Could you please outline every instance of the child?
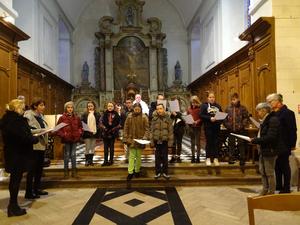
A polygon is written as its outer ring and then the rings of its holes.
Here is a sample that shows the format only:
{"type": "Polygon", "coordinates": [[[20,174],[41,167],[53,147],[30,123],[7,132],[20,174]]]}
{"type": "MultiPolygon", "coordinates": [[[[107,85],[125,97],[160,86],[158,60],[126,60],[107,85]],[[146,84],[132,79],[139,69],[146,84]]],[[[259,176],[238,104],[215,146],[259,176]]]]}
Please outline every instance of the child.
{"type": "Polygon", "coordinates": [[[101,118],[100,122],[100,126],[102,130],[102,136],[104,143],[104,161],[102,165],[103,166],[109,166],[113,164],[114,152],[114,147],[115,139],[118,135],[119,130],[121,126],[120,123],[120,118],[119,114],[115,111],[115,106],[113,102],[108,102],[107,105],[107,110],[106,110],[101,118]],[[110,153],[110,159],[108,163],[108,160],[108,153],[110,153]]]}
{"type": "Polygon", "coordinates": [[[133,139],[148,139],[149,131],[149,126],[148,117],[144,114],[142,112],[142,108],[140,104],[139,103],[135,103],[133,107],[133,112],[129,114],[125,122],[124,128],[124,132],[123,141],[128,146],[129,150],[129,156],[128,175],[127,180],[131,180],[133,178],[134,172],[136,177],[140,177],[141,157],[142,149],[145,148],[145,145],[141,145],[135,142],[133,139]]]}
{"type": "Polygon", "coordinates": [[[165,179],[169,179],[170,177],[168,174],[168,147],[173,147],[173,130],[172,121],[169,116],[166,112],[163,104],[157,104],[156,110],[153,114],[151,125],[151,146],[155,146],[155,168],[156,172],[155,179],[159,178],[162,175],[165,179]]]}
{"type": "Polygon", "coordinates": [[[82,131],[82,126],[81,121],[79,117],[75,115],[74,110],[74,103],[71,101],[65,103],[64,107],[65,111],[58,121],[57,124],[64,123],[69,124],[57,131],[58,136],[60,136],[62,140],[61,141],[65,144],[64,149],[64,176],[66,179],[69,175],[68,167],[69,159],[71,159],[72,169],[72,177],[77,177],[76,162],[76,148],[77,144],[80,140],[81,135],[83,130],[82,131]]]}
{"type": "Polygon", "coordinates": [[[202,104],[201,107],[200,111],[200,115],[204,123],[204,127],[206,140],[206,165],[209,166],[211,165],[211,160],[212,158],[215,165],[215,166],[219,166],[218,155],[218,139],[220,130],[220,126],[221,122],[217,121],[215,116],[217,112],[221,112],[222,110],[220,105],[215,102],[215,94],[212,92],[208,92],[207,97],[207,102],[202,104]]]}
{"type": "Polygon", "coordinates": [[[95,152],[96,140],[99,136],[99,132],[100,114],[99,112],[96,112],[96,106],[94,102],[92,101],[88,101],[87,104],[87,108],[86,112],[82,115],[81,119],[88,127],[90,131],[84,131],[83,136],[84,141],[86,146],[85,153],[86,162],[85,160],[85,166],[89,166],[89,165],[93,166],[93,157],[95,152]]]}

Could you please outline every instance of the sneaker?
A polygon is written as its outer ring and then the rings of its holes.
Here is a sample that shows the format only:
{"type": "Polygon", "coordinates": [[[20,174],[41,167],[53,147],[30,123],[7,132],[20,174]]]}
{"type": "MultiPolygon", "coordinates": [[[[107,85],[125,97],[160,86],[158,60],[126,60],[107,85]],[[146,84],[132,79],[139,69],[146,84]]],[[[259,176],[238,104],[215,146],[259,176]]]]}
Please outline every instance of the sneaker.
{"type": "Polygon", "coordinates": [[[25,193],[25,199],[31,199],[31,200],[35,199],[40,198],[40,196],[33,193],[25,193]]]}
{"type": "Polygon", "coordinates": [[[37,190],[33,193],[35,193],[35,195],[48,195],[48,192],[46,191],[41,190],[37,190]]]}
{"type": "Polygon", "coordinates": [[[133,178],[134,174],[128,174],[127,179],[127,181],[129,181],[133,178]]]}
{"type": "Polygon", "coordinates": [[[171,179],[170,178],[170,176],[168,174],[164,173],[161,175],[167,180],[171,179]]]}
{"type": "Polygon", "coordinates": [[[161,177],[161,173],[159,173],[155,175],[154,178],[157,179],[160,177],[161,177]]]}
{"type": "Polygon", "coordinates": [[[109,163],[106,161],[104,161],[101,166],[109,166],[109,163]]]}
{"type": "Polygon", "coordinates": [[[140,172],[135,172],[134,174],[136,178],[139,178],[140,176],[140,172]]]}
{"type": "Polygon", "coordinates": [[[214,164],[215,166],[219,166],[219,162],[217,158],[214,158],[214,164]]]}
{"type": "Polygon", "coordinates": [[[206,161],[206,166],[211,166],[211,162],[210,158],[207,158],[206,161]]]}

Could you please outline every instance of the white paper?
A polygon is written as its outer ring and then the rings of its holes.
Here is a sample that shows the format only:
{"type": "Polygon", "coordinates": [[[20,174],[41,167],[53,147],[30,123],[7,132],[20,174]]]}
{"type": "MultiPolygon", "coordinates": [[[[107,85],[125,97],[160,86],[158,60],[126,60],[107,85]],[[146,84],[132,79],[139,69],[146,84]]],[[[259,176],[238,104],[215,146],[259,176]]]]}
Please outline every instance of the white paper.
{"type": "Polygon", "coordinates": [[[53,132],[55,132],[68,125],[67,123],[63,123],[63,122],[59,124],[53,128],[53,132]]]}
{"type": "Polygon", "coordinates": [[[53,128],[49,128],[47,129],[43,129],[38,133],[33,134],[33,136],[41,136],[42,135],[50,132],[53,131],[53,128]]]}
{"type": "Polygon", "coordinates": [[[222,112],[217,112],[215,116],[216,120],[224,120],[227,116],[229,114],[222,112]]]}
{"type": "Polygon", "coordinates": [[[169,101],[169,111],[172,112],[180,112],[180,110],[179,103],[177,99],[173,100],[175,101],[169,101]]]}
{"type": "Polygon", "coordinates": [[[150,144],[150,141],[149,140],[137,139],[133,139],[134,141],[140,144],[146,145],[144,144],[150,144]]]}
{"type": "Polygon", "coordinates": [[[230,133],[230,135],[232,135],[247,141],[250,142],[251,142],[251,138],[247,136],[237,134],[233,133],[230,133]]]}
{"type": "Polygon", "coordinates": [[[90,129],[87,124],[82,121],[82,126],[84,131],[92,132],[90,129]]]}
{"type": "Polygon", "coordinates": [[[167,108],[167,100],[157,100],[157,106],[159,104],[163,104],[165,109],[167,108]]]}
{"type": "Polygon", "coordinates": [[[193,124],[195,122],[191,114],[188,115],[184,116],[183,117],[183,118],[187,124],[193,124]]]}
{"type": "Polygon", "coordinates": [[[252,117],[250,117],[251,122],[258,128],[260,128],[260,123],[257,121],[252,117]]]}

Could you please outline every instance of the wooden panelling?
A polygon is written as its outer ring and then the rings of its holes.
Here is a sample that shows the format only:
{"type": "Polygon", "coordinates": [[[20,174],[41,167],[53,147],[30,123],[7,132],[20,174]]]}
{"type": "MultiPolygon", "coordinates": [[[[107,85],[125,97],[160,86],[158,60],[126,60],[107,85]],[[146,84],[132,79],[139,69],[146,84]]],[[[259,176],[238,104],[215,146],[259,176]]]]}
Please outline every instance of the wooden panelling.
{"type": "Polygon", "coordinates": [[[276,76],[274,36],[274,18],[263,17],[258,20],[242,34],[240,35],[240,39],[243,40],[248,41],[248,44],[204,74],[202,75],[188,86],[192,93],[198,95],[202,102],[206,101],[206,91],[214,91],[216,94],[216,100],[224,109],[230,102],[230,95],[235,92],[239,93],[242,104],[248,108],[249,112],[255,115],[255,107],[257,103],[264,101],[267,95],[276,91],[276,76]]]}

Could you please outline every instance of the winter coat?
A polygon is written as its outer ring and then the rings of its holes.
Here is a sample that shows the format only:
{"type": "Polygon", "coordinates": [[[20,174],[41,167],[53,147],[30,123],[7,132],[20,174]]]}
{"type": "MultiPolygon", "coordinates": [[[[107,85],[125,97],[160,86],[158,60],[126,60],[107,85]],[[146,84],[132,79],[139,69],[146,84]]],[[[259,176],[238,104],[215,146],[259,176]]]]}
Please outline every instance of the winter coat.
{"type": "Polygon", "coordinates": [[[225,120],[224,121],[224,125],[227,129],[228,131],[233,132],[243,132],[248,124],[248,117],[249,119],[247,108],[242,105],[238,102],[237,106],[232,104],[226,108],[225,112],[228,113],[228,114],[225,120]]]}
{"type": "Polygon", "coordinates": [[[194,124],[190,124],[191,127],[201,127],[201,122],[200,111],[200,107],[189,107],[187,111],[187,115],[188,114],[192,115],[194,121],[196,121],[196,123],[194,124]]]}
{"type": "MultiPolygon", "coordinates": [[[[26,112],[25,110],[24,117],[26,118],[31,129],[32,134],[38,133],[42,131],[43,129],[47,128],[47,124],[42,115],[41,116],[44,126],[44,128],[42,128],[36,117],[38,115],[32,110],[27,110],[26,112]]],[[[46,134],[38,136],[39,140],[39,142],[38,143],[33,145],[33,149],[36,150],[46,150],[46,149],[48,142],[48,134],[46,134]]]]}
{"type": "Polygon", "coordinates": [[[272,112],[268,115],[267,115],[260,127],[260,137],[257,137],[252,140],[252,143],[261,145],[260,146],[260,154],[267,157],[276,156],[282,151],[284,150],[284,145],[282,137],[280,133],[280,122],[278,118],[276,117],[274,112],[272,112]]]}
{"type": "Polygon", "coordinates": [[[57,135],[61,137],[62,141],[62,143],[75,143],[80,141],[81,136],[83,132],[82,128],[82,124],[80,118],[74,114],[68,115],[70,114],[64,113],[59,119],[57,123],[58,124],[63,123],[61,122],[68,124],[68,125],[58,130],[57,135]]]}
{"type": "Polygon", "coordinates": [[[148,118],[145,114],[139,113],[140,114],[130,113],[125,121],[125,123],[123,131],[123,142],[130,146],[134,145],[136,147],[140,148],[144,148],[145,146],[146,145],[141,145],[135,142],[133,139],[145,139],[145,140],[149,139],[149,123],[148,118]]]}
{"type": "MultiPolygon", "coordinates": [[[[94,112],[94,114],[96,122],[96,126],[97,130],[96,134],[94,134],[91,132],[87,131],[83,131],[83,136],[82,134],[83,139],[90,138],[99,138],[100,136],[100,120],[101,116],[99,112],[94,112]]],[[[85,123],[85,124],[89,123],[87,122],[89,113],[87,112],[85,112],[81,117],[81,121],[85,123]]]]}
{"type": "Polygon", "coordinates": [[[170,118],[172,119],[173,133],[181,134],[183,135],[185,130],[185,126],[186,124],[182,117],[182,114],[180,112],[176,112],[176,115],[171,114],[170,118]]]}
{"type": "Polygon", "coordinates": [[[291,149],[295,147],[296,146],[297,136],[297,129],[295,116],[294,112],[288,109],[286,105],[284,105],[280,110],[275,112],[275,115],[279,118],[280,124],[280,130],[284,143],[288,150],[289,155],[291,150],[291,149]]]}
{"type": "Polygon", "coordinates": [[[120,121],[121,123],[121,119],[119,115],[116,111],[111,111],[110,113],[107,109],[102,116],[100,120],[100,126],[102,130],[102,137],[105,139],[109,138],[114,138],[118,137],[119,129],[121,128],[120,121]],[[112,117],[112,120],[110,124],[109,122],[109,118],[111,113],[112,117]]]}
{"type": "Polygon", "coordinates": [[[215,116],[217,112],[222,112],[221,106],[220,105],[216,103],[212,104],[205,102],[207,103],[203,103],[200,108],[200,118],[201,116],[203,123],[204,121],[204,127],[208,128],[211,127],[215,127],[220,126],[221,122],[222,121],[218,121],[212,122],[210,118],[215,116]]]}
{"type": "Polygon", "coordinates": [[[159,115],[155,112],[154,111],[151,123],[151,132],[150,134],[151,146],[154,146],[154,143],[158,141],[167,141],[168,143],[168,147],[172,147],[173,145],[173,137],[174,139],[173,130],[172,121],[168,113],[166,113],[162,116],[159,115]]]}
{"type": "Polygon", "coordinates": [[[29,161],[33,151],[33,144],[38,143],[38,138],[33,136],[29,126],[26,119],[21,115],[15,112],[11,111],[7,111],[2,118],[0,123],[0,127],[2,131],[3,140],[4,144],[4,160],[5,168],[6,172],[19,171],[27,171],[29,167],[29,161]]]}

